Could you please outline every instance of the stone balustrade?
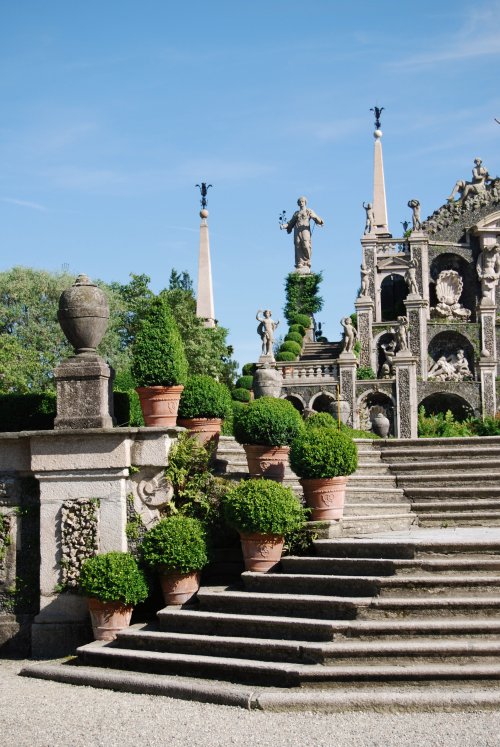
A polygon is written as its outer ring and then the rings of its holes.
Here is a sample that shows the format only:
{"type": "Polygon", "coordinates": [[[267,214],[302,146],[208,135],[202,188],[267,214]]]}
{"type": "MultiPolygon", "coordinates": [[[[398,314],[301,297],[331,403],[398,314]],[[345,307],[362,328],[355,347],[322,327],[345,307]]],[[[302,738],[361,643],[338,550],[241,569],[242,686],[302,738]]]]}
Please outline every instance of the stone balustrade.
{"type": "Polygon", "coordinates": [[[338,367],[336,363],[329,361],[305,361],[303,362],[279,362],[275,365],[282,371],[283,381],[283,386],[311,384],[316,383],[326,384],[338,381],[338,367]]]}
{"type": "Polygon", "coordinates": [[[391,256],[399,254],[408,254],[410,250],[410,244],[404,239],[394,239],[390,240],[385,240],[382,242],[377,242],[377,256],[382,257],[391,256]]]}

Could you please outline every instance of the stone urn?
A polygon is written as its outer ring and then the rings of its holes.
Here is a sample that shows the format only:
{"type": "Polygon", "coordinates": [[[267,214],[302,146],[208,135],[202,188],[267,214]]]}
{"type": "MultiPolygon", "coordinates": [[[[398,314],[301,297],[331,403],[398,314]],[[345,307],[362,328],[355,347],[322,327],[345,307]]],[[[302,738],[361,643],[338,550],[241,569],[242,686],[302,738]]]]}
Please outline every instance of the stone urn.
{"type": "Polygon", "coordinates": [[[102,290],[84,274],[78,276],[73,285],[61,294],[59,301],[58,319],[61,327],[66,337],[75,350],[77,354],[95,353],[96,349],[103,337],[107,327],[109,316],[109,307],[106,296],[102,290]]]}
{"type": "Polygon", "coordinates": [[[265,396],[279,398],[281,392],[283,379],[281,370],[275,368],[270,366],[264,366],[257,369],[254,374],[252,388],[256,399],[265,396]]]}
{"type": "Polygon", "coordinates": [[[380,411],[373,415],[371,419],[372,425],[372,429],[374,433],[382,438],[387,438],[390,430],[390,421],[384,412],[380,411]]]}

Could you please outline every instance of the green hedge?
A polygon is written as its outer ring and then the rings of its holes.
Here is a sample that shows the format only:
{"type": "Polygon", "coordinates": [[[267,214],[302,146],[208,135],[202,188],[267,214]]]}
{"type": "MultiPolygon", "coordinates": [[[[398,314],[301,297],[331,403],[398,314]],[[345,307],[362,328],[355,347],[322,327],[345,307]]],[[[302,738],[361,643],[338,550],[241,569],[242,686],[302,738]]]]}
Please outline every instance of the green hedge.
{"type": "Polygon", "coordinates": [[[240,483],[223,497],[223,509],[226,520],[230,526],[242,533],[252,533],[257,532],[267,534],[283,535],[302,528],[305,522],[306,512],[291,489],[271,480],[261,479],[251,479],[240,483]]]}
{"type": "Polygon", "coordinates": [[[35,394],[0,394],[0,432],[10,432],[26,430],[52,430],[56,413],[56,395],[52,392],[46,392],[35,394]]]}
{"type": "Polygon", "coordinates": [[[154,570],[175,570],[185,573],[201,570],[208,562],[205,530],[201,522],[197,519],[191,518],[180,513],[160,520],[154,527],[146,532],[141,547],[141,554],[145,563],[154,570]]]}
{"type": "Polygon", "coordinates": [[[245,389],[250,390],[252,389],[253,381],[253,375],[245,375],[238,378],[235,385],[236,388],[241,388],[245,389]]]}
{"type": "Polygon", "coordinates": [[[303,429],[303,422],[299,413],[288,400],[269,397],[262,397],[252,402],[245,408],[235,413],[234,420],[234,434],[237,441],[242,444],[252,444],[270,446],[288,446],[292,441],[303,429]]]}
{"type": "Polygon", "coordinates": [[[233,429],[234,414],[239,410],[247,407],[247,403],[242,402],[232,399],[232,410],[228,417],[224,419],[222,426],[221,434],[225,436],[234,436],[233,429]]]}
{"type": "Polygon", "coordinates": [[[127,605],[136,605],[145,600],[150,592],[144,574],[131,554],[124,552],[110,552],[86,559],[82,565],[79,582],[79,589],[81,593],[88,597],[96,598],[104,602],[120,602],[127,605]]]}
{"type": "Polygon", "coordinates": [[[292,362],[297,360],[299,356],[294,354],[289,351],[281,351],[276,355],[276,359],[277,361],[286,362],[292,362]]]}
{"type": "Polygon", "coordinates": [[[326,427],[338,430],[338,422],[330,413],[326,412],[315,412],[308,417],[305,421],[306,428],[322,427],[326,427]]]}
{"type": "Polygon", "coordinates": [[[297,356],[299,356],[301,352],[301,345],[295,342],[291,341],[287,341],[282,344],[280,348],[280,352],[288,352],[292,353],[297,356]]]}
{"type": "Polygon", "coordinates": [[[244,364],[242,368],[242,372],[243,376],[251,375],[252,377],[256,370],[256,364],[254,363],[246,363],[248,364],[244,364]]]}
{"type": "Polygon", "coordinates": [[[306,314],[302,314],[298,313],[294,314],[290,317],[290,329],[296,325],[301,325],[304,331],[312,326],[312,319],[306,314]]]}
{"type": "Polygon", "coordinates": [[[248,403],[251,399],[251,395],[248,389],[241,388],[237,388],[233,390],[232,395],[233,400],[240,402],[248,403]]]}
{"type": "Polygon", "coordinates": [[[178,414],[180,418],[217,418],[224,419],[231,411],[231,395],[226,385],[217,381],[208,375],[197,374],[189,377],[180,399],[178,414]]]}
{"type": "Polygon", "coordinates": [[[303,340],[303,336],[297,332],[288,332],[285,337],[284,340],[286,342],[294,342],[298,344],[302,347],[303,340]]]}
{"type": "Polygon", "coordinates": [[[303,338],[305,335],[305,331],[306,331],[303,325],[295,323],[289,325],[289,333],[293,333],[298,334],[303,338]]]}
{"type": "Polygon", "coordinates": [[[356,444],[346,433],[336,431],[329,427],[310,427],[296,437],[292,443],[290,453],[290,464],[292,469],[299,477],[308,479],[329,478],[340,476],[348,476],[356,470],[358,461],[356,444]]]}

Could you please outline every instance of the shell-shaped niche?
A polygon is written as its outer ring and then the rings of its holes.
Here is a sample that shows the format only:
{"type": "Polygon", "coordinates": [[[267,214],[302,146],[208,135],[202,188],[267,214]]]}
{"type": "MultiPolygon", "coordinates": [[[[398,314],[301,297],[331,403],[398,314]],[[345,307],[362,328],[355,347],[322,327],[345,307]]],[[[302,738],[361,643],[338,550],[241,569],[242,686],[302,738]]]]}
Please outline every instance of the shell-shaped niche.
{"type": "Polygon", "coordinates": [[[463,282],[459,273],[454,270],[445,270],[440,273],[436,282],[436,293],[438,300],[448,306],[451,306],[458,303],[460,297],[463,289],[463,282]]]}

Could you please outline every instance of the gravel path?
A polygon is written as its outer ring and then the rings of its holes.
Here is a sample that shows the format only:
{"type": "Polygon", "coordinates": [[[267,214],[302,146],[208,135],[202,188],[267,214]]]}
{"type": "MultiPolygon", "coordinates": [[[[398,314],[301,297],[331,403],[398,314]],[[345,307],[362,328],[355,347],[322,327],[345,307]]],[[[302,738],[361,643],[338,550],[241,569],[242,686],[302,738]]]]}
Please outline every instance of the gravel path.
{"type": "Polygon", "coordinates": [[[338,714],[250,712],[235,708],[187,702],[163,697],[118,693],[85,687],[80,687],[16,676],[24,662],[1,660],[0,665],[0,745],[14,745],[18,747],[142,747],[198,745],[205,747],[222,747],[247,744],[251,747],[311,746],[326,745],[333,747],[433,747],[437,746],[478,747],[500,747],[500,712],[382,714],[372,713],[348,713],[338,714]]]}

